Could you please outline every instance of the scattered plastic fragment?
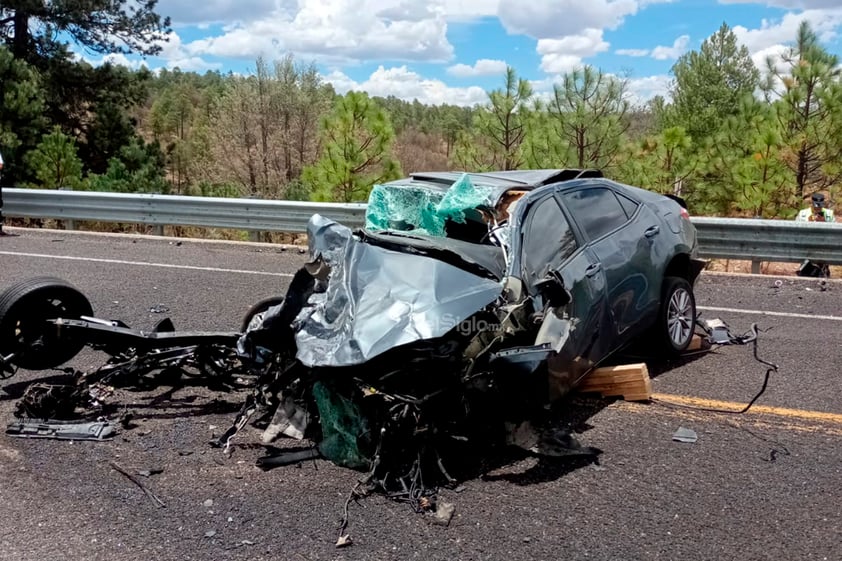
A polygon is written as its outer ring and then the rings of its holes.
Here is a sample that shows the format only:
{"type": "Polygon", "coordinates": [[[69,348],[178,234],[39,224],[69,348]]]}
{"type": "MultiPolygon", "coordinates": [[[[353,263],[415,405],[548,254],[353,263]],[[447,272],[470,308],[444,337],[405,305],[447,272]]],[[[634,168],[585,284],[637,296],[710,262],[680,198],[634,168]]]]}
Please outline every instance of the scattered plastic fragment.
{"type": "Polygon", "coordinates": [[[455,512],[455,507],[452,503],[440,502],[437,507],[434,519],[434,522],[439,525],[449,526],[455,512]]]}
{"type": "Polygon", "coordinates": [[[695,443],[698,438],[697,433],[691,429],[688,429],[683,427],[679,427],[679,429],[675,432],[672,440],[685,443],[695,443]]]}
{"type": "Polygon", "coordinates": [[[346,547],[352,545],[353,541],[349,535],[343,533],[338,539],[336,543],[336,548],[346,547]]]}
{"type": "Polygon", "coordinates": [[[150,313],[165,313],[170,311],[170,309],[166,306],[159,304],[158,305],[151,307],[149,310],[150,313]]]}
{"type": "Polygon", "coordinates": [[[58,421],[43,421],[27,419],[18,419],[8,425],[6,431],[7,435],[20,438],[42,438],[64,440],[97,441],[107,440],[113,437],[116,433],[114,425],[107,421],[86,422],[86,423],[58,421]]]}

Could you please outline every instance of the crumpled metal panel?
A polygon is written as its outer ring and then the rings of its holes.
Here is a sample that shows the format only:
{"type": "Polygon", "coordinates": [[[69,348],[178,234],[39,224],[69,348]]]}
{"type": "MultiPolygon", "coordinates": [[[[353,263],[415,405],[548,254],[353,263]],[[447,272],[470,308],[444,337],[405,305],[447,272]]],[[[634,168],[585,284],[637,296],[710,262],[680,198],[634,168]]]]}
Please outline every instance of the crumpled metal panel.
{"type": "Polygon", "coordinates": [[[312,260],[323,260],[331,269],[325,292],[314,293],[295,321],[297,357],[307,367],[351,366],[364,363],[393,348],[421,340],[441,337],[460,323],[492,302],[501,294],[502,287],[499,282],[477,276],[452,265],[427,257],[393,251],[363,243],[356,239],[349,228],[315,214],[307,227],[312,260]]]}

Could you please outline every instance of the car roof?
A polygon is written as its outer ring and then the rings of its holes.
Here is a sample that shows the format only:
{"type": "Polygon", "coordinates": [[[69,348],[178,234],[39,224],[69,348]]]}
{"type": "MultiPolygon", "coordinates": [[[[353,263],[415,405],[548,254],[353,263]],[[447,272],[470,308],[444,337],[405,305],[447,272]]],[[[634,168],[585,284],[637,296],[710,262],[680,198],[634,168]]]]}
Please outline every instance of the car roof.
{"type": "Polygon", "coordinates": [[[391,186],[405,186],[409,187],[415,185],[446,191],[466,173],[472,184],[492,187],[497,197],[512,189],[529,191],[550,184],[584,178],[603,178],[602,172],[594,169],[537,169],[533,170],[520,170],[485,172],[442,171],[410,173],[410,177],[386,183],[391,186]]]}

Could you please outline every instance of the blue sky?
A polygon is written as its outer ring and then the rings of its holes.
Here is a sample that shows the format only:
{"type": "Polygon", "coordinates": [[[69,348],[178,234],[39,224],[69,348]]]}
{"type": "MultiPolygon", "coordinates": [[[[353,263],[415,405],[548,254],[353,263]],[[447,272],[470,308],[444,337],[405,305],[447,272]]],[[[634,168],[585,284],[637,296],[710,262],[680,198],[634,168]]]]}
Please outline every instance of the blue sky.
{"type": "MultiPolygon", "coordinates": [[[[780,53],[793,38],[801,19],[810,21],[829,51],[842,55],[842,0],[531,0],[305,0],[205,0],[200,4],[185,0],[159,0],[158,12],[173,19],[173,32],[160,57],[151,57],[142,63],[152,68],[174,67],[201,72],[208,69],[249,74],[258,55],[271,60],[291,52],[299,62],[315,62],[324,77],[340,91],[362,89],[376,95],[390,95],[432,103],[472,104],[483,101],[485,89],[499,87],[506,64],[515,68],[520,76],[531,80],[537,92],[547,91],[564,73],[587,63],[610,73],[628,75],[631,95],[640,102],[667,91],[670,69],[679,55],[698,46],[723,23],[729,24],[760,66],[767,56],[780,53]]],[[[139,58],[116,55],[111,60],[137,66],[139,58]]]]}

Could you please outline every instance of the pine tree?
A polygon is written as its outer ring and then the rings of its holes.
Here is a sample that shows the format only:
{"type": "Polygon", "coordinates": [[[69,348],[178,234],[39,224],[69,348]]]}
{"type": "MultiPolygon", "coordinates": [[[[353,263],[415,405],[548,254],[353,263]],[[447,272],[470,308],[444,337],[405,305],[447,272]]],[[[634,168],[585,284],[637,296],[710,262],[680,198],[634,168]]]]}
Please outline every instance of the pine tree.
{"type": "Polygon", "coordinates": [[[375,184],[398,178],[401,172],[398,162],[393,157],[391,151],[395,135],[386,113],[366,93],[350,92],[338,100],[332,113],[324,118],[321,125],[321,137],[322,149],[320,159],[313,165],[305,168],[302,178],[311,188],[316,200],[345,202],[364,201],[375,184]]]}
{"type": "Polygon", "coordinates": [[[781,57],[786,69],[782,72],[774,59],[767,60],[767,69],[764,87],[768,100],[774,103],[786,150],[784,160],[796,175],[792,194],[794,205],[802,198],[807,199],[814,192],[835,185],[842,177],[842,87],[839,80],[842,75],[839,65],[839,58],[822,48],[815,33],[806,21],[799,26],[795,44],[781,57]]]}

